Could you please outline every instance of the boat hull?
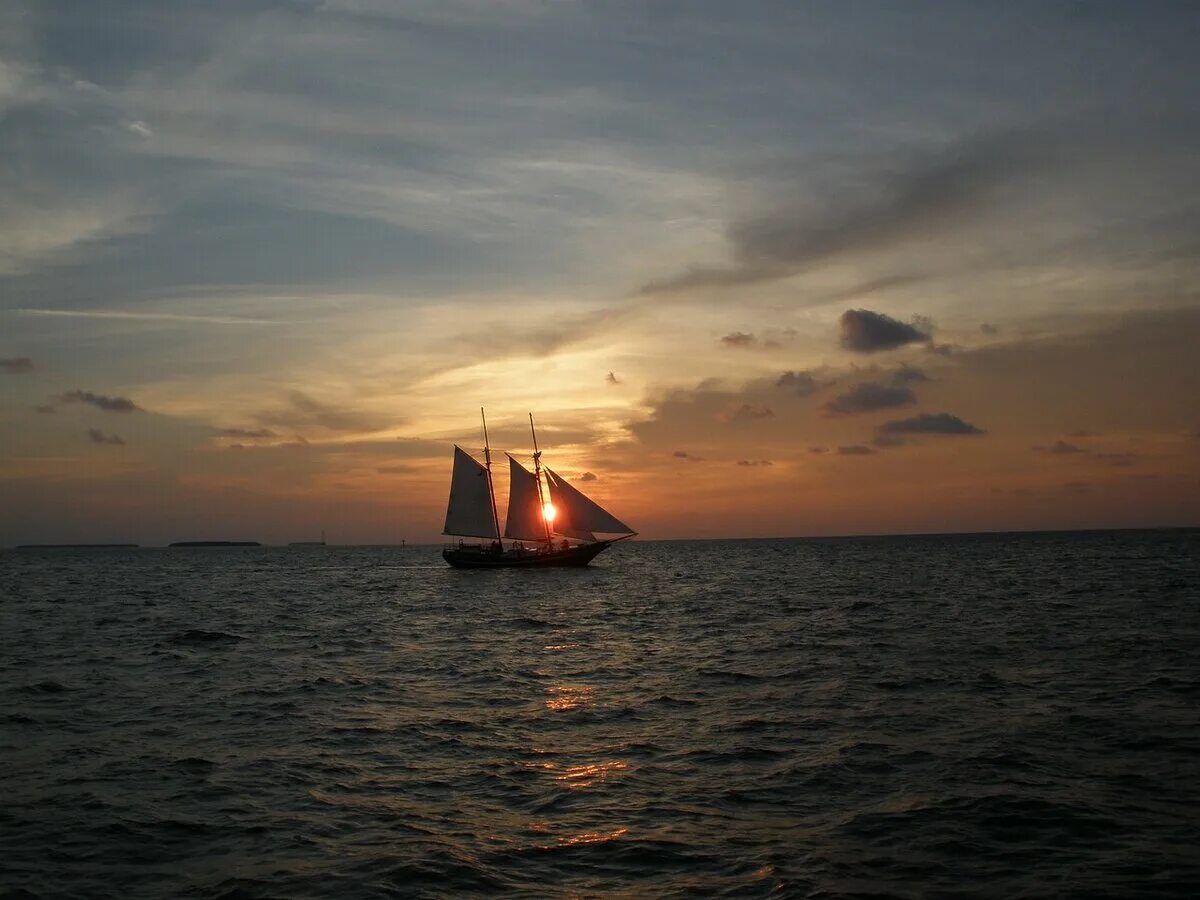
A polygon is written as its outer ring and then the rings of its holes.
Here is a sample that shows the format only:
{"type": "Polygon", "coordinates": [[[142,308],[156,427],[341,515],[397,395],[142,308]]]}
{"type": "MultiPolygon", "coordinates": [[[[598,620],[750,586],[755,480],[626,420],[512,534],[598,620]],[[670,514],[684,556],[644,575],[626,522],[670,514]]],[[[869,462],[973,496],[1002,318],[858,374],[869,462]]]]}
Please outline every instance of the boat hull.
{"type": "Polygon", "coordinates": [[[448,564],[456,568],[530,568],[553,567],[585,567],[600,553],[609,547],[612,541],[601,541],[596,543],[579,545],[564,549],[545,551],[527,551],[520,553],[511,550],[500,553],[484,548],[443,549],[442,556],[448,564]]]}

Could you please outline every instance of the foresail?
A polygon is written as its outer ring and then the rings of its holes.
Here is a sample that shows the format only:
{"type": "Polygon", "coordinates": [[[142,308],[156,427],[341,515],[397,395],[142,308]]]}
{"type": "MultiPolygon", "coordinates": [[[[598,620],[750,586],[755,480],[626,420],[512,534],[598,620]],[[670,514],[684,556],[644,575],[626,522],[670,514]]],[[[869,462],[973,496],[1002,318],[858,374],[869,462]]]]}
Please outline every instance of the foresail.
{"type": "MultiPolygon", "coordinates": [[[[579,533],[596,532],[606,534],[633,534],[634,530],[612,515],[549,469],[545,467],[552,502],[571,529],[579,533]]],[[[560,533],[571,535],[570,532],[564,531],[560,533]]],[[[594,539],[594,535],[587,539],[594,539]]]]}
{"type": "Polygon", "coordinates": [[[443,533],[451,535],[493,538],[498,538],[489,489],[487,469],[456,445],[455,449],[453,471],[445,525],[443,533]]]}
{"type": "Polygon", "coordinates": [[[535,475],[527,470],[509,455],[510,465],[510,488],[508,509],[504,537],[528,541],[545,541],[547,537],[535,475]]]}

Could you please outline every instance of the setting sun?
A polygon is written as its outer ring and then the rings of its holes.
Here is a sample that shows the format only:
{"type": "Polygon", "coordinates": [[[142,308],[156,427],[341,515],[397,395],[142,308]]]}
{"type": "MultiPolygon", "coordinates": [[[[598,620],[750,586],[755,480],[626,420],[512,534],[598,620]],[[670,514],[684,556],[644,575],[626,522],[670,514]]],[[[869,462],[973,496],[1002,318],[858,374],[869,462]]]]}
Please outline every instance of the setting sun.
{"type": "Polygon", "coordinates": [[[553,504],[549,503],[543,504],[543,517],[547,523],[553,523],[556,516],[556,510],[553,504]]]}

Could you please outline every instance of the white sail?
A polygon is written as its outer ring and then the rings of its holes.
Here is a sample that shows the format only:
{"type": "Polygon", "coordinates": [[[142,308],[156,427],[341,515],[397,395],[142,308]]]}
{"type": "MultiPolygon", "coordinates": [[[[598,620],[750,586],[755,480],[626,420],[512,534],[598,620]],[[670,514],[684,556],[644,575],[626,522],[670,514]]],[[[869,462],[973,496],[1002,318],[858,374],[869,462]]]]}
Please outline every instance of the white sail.
{"type": "Polygon", "coordinates": [[[443,534],[497,539],[498,537],[489,488],[487,469],[456,445],[452,478],[445,525],[443,534]]]}
{"type": "Polygon", "coordinates": [[[551,499],[556,509],[555,530],[572,537],[572,532],[580,535],[590,532],[628,534],[633,534],[634,530],[609,513],[548,468],[544,468],[549,486],[551,499]],[[568,526],[571,531],[563,531],[568,526]]]}
{"type": "Polygon", "coordinates": [[[546,541],[547,534],[535,475],[527,470],[510,455],[510,488],[507,517],[504,537],[528,541],[546,541]]]}

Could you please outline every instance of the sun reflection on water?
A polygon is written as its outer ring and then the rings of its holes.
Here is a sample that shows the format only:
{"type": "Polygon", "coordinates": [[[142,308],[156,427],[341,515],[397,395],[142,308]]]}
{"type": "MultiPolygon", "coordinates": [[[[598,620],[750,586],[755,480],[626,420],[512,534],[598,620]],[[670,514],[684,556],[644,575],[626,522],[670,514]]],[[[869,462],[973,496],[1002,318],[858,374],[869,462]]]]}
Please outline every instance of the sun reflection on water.
{"type": "Polygon", "coordinates": [[[594,705],[595,689],[589,686],[583,685],[558,685],[549,687],[547,691],[550,696],[545,702],[546,708],[557,711],[564,711],[594,705]]]}

